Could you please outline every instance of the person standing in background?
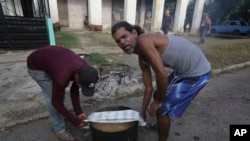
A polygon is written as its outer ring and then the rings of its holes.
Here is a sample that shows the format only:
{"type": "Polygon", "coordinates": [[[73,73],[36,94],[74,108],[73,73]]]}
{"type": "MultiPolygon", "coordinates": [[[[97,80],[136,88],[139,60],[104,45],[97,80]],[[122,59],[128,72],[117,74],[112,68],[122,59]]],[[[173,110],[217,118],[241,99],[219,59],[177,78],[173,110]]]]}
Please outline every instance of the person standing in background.
{"type": "Polygon", "coordinates": [[[205,43],[205,36],[210,33],[211,25],[211,20],[208,14],[205,14],[203,20],[202,18],[201,24],[199,29],[200,35],[200,41],[199,42],[200,44],[205,43]]]}
{"type": "Polygon", "coordinates": [[[167,35],[169,30],[172,29],[173,22],[173,18],[170,14],[170,11],[168,10],[166,10],[165,14],[162,21],[162,25],[161,29],[165,35],[167,35]]]}
{"type": "Polygon", "coordinates": [[[84,29],[87,29],[85,30],[89,29],[89,25],[88,16],[85,16],[84,21],[84,29]]]}

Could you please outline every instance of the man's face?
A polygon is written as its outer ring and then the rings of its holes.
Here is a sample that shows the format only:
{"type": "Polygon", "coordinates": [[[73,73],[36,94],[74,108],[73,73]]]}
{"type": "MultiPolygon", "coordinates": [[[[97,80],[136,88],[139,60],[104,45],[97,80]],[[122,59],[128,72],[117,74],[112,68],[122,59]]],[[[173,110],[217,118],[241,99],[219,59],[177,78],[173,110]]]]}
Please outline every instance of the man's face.
{"type": "Polygon", "coordinates": [[[136,38],[137,34],[134,33],[134,31],[131,33],[128,31],[123,27],[122,27],[116,31],[113,35],[113,38],[121,49],[125,52],[124,53],[128,54],[132,54],[136,46],[136,38]]]}

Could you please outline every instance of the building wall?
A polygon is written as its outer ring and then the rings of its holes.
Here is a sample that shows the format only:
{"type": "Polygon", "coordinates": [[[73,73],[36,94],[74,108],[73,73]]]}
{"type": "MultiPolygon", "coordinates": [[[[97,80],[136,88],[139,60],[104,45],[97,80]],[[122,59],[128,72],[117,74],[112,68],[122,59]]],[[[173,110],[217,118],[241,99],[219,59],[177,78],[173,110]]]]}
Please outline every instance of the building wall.
{"type": "Polygon", "coordinates": [[[176,7],[174,21],[174,32],[183,32],[184,28],[184,24],[186,16],[186,12],[188,4],[188,1],[184,0],[178,0],[176,4],[176,7]]]}
{"type": "Polygon", "coordinates": [[[23,10],[21,5],[21,1],[20,0],[16,0],[15,2],[16,8],[13,7],[13,4],[11,0],[5,0],[3,3],[2,1],[0,6],[2,6],[3,12],[4,15],[15,16],[23,16],[23,10]],[[16,15],[15,13],[16,11],[16,15]]]}
{"type": "Polygon", "coordinates": [[[83,22],[84,18],[87,14],[87,0],[68,0],[68,8],[69,24],[69,28],[76,29],[83,29],[83,22]]]}
{"type": "Polygon", "coordinates": [[[50,14],[52,22],[53,23],[59,22],[59,21],[58,6],[57,1],[53,0],[55,1],[49,0],[50,14]]]}
{"type": "Polygon", "coordinates": [[[116,0],[112,0],[112,25],[120,21],[123,21],[124,19],[124,1],[116,0]]]}
{"type": "Polygon", "coordinates": [[[144,27],[145,17],[145,10],[146,12],[145,7],[145,0],[141,0],[137,1],[137,11],[139,12],[137,17],[136,18],[136,22],[139,22],[137,23],[136,24],[142,27],[144,27]],[[139,15],[139,19],[137,19],[138,17],[139,15]]]}
{"type": "Polygon", "coordinates": [[[112,0],[103,0],[102,3],[102,21],[103,29],[107,31],[110,31],[112,23],[112,0]]]}
{"type": "Polygon", "coordinates": [[[68,0],[61,0],[57,2],[58,6],[58,10],[59,18],[59,22],[61,26],[69,26],[69,22],[68,9],[68,0]]]}
{"type": "MultiPolygon", "coordinates": [[[[83,21],[85,16],[88,15],[89,9],[89,3],[88,5],[89,0],[56,0],[60,3],[58,3],[59,7],[59,14],[60,18],[59,20],[61,25],[69,26],[69,28],[76,29],[83,29],[83,21]],[[68,10],[64,7],[67,3],[68,10]],[[67,15],[68,12],[68,17],[67,15]]],[[[110,31],[111,26],[119,21],[123,21],[125,12],[124,11],[124,1],[122,0],[102,0],[101,3],[101,11],[97,11],[102,14],[95,15],[93,16],[97,16],[101,15],[103,17],[97,17],[97,21],[98,19],[102,25],[104,30],[110,31]]],[[[152,27],[152,17],[154,12],[156,12],[152,10],[156,10],[158,9],[153,9],[153,1],[155,0],[137,0],[137,4],[136,11],[129,11],[132,12],[136,12],[136,17],[135,22],[138,26],[139,25],[145,29],[145,30],[150,31],[152,27]]],[[[174,27],[176,33],[178,31],[182,32],[182,28],[184,24],[184,19],[186,18],[182,15],[186,15],[186,11],[185,11],[188,1],[182,0],[177,0],[178,5],[176,9],[180,9],[176,11],[175,10],[175,15],[173,15],[175,20],[174,24],[175,28],[174,27]],[[179,7],[184,7],[182,8],[179,7]]],[[[53,16],[54,10],[51,10],[51,14],[53,20],[53,16]]],[[[157,26],[153,26],[153,28],[160,28],[157,26]]],[[[196,19],[196,23],[200,21],[196,19]]],[[[192,28],[198,28],[193,26],[192,24],[192,28]]],[[[203,7],[200,8],[203,9],[203,7]]],[[[90,19],[89,22],[91,22],[90,19]]],[[[95,1],[90,1],[93,2],[95,1]]],[[[158,15],[153,15],[156,16],[158,15]]],[[[54,19],[53,22],[55,21],[54,19]]]]}

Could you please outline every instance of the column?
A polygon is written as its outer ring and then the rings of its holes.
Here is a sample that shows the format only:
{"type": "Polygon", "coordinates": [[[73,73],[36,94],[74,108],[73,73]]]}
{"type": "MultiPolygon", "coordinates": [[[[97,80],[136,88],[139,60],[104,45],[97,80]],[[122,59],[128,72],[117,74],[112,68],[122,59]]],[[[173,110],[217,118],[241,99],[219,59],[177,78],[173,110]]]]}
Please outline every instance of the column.
{"type": "Polygon", "coordinates": [[[203,11],[205,0],[196,0],[195,9],[194,8],[194,13],[192,21],[192,25],[191,30],[192,33],[196,33],[198,32],[201,21],[202,16],[203,12],[203,11]]]}
{"type": "Polygon", "coordinates": [[[102,21],[103,29],[109,32],[111,31],[112,21],[112,0],[102,0],[102,16],[103,14],[102,19],[102,21]]]}
{"type": "Polygon", "coordinates": [[[67,4],[68,4],[67,8],[69,9],[65,10],[64,11],[64,12],[68,11],[68,17],[69,23],[69,27],[73,29],[83,29],[84,27],[83,23],[84,19],[87,14],[87,1],[79,0],[67,0],[67,4]]]}
{"type": "Polygon", "coordinates": [[[57,0],[49,0],[49,4],[51,17],[52,23],[54,23],[59,22],[59,18],[58,9],[57,0]]]}
{"type": "Polygon", "coordinates": [[[161,28],[160,30],[161,26],[163,17],[163,13],[164,9],[165,0],[155,0],[153,1],[152,14],[152,20],[151,27],[151,31],[156,32],[161,32],[161,28]]]}
{"type": "Polygon", "coordinates": [[[89,18],[89,24],[98,25],[102,25],[102,0],[88,0],[88,6],[89,6],[88,8],[89,12],[88,11],[89,16],[88,14],[89,18]]]}
{"type": "Polygon", "coordinates": [[[53,26],[51,18],[46,18],[46,24],[48,35],[50,45],[54,45],[52,46],[56,45],[55,37],[54,33],[53,26]]]}
{"type": "Polygon", "coordinates": [[[133,25],[135,24],[136,16],[136,10],[137,0],[124,0],[124,20],[128,22],[133,25]]]}
{"type": "Polygon", "coordinates": [[[141,26],[143,29],[145,18],[145,0],[141,0],[141,2],[140,7],[141,7],[140,11],[140,15],[139,26],[141,26]]]}
{"type": "MultiPolygon", "coordinates": [[[[175,34],[177,32],[183,32],[184,30],[184,24],[186,16],[186,12],[189,1],[187,0],[177,0],[176,9],[174,19],[174,30],[175,34]]],[[[198,1],[200,0],[196,0],[198,1]]]]}

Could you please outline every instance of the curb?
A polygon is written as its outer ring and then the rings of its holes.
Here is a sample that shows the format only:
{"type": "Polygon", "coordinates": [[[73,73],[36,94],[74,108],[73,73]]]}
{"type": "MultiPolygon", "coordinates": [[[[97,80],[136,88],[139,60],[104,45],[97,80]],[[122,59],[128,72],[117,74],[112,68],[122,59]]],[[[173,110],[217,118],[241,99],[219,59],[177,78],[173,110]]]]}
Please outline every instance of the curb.
{"type": "Polygon", "coordinates": [[[212,74],[219,74],[225,72],[234,70],[246,67],[246,66],[250,66],[250,61],[247,62],[239,64],[232,65],[221,69],[212,69],[212,74]]]}

